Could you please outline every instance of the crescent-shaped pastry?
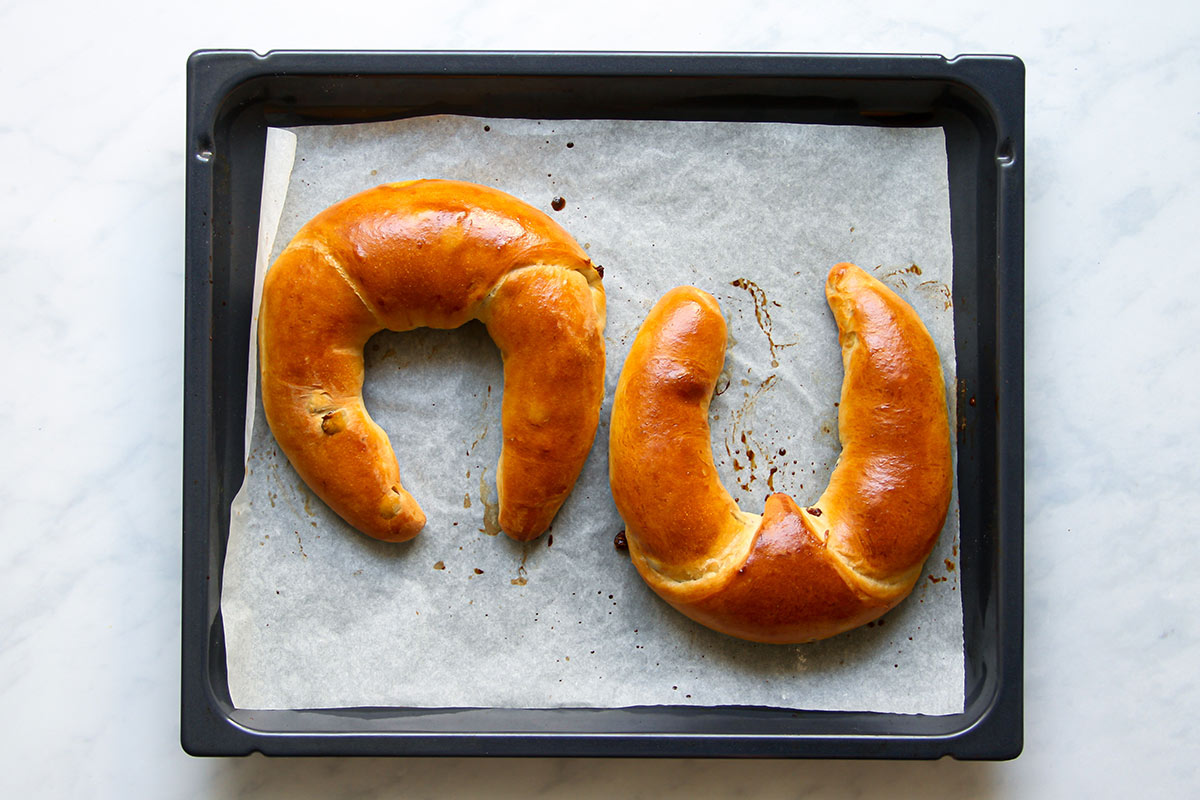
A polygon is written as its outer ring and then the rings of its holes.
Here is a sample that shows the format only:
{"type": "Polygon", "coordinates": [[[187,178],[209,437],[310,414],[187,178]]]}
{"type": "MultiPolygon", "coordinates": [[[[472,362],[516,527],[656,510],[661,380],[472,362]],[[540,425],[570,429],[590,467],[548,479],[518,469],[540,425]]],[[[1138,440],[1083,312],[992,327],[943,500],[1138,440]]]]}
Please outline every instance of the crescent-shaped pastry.
{"type": "Polygon", "coordinates": [[[375,538],[391,541],[409,540],[423,528],[426,516],[401,484],[397,460],[385,432],[369,417],[363,402],[364,344],[381,329],[455,328],[475,318],[484,322],[504,360],[503,440],[497,475],[500,527],[515,540],[529,540],[545,531],[576,481],[593,441],[603,394],[605,297],[598,272],[580,246],[546,214],[496,189],[454,181],[427,180],[381,185],[337,203],[307,222],[277,259],[265,278],[259,321],[262,398],[268,422],[279,445],[308,486],[350,525],[375,538]]]}
{"type": "Polygon", "coordinates": [[[610,436],[610,480],[615,503],[624,520],[631,559],[645,582],[670,605],[697,622],[728,635],[761,642],[798,643],[829,637],[869,622],[897,605],[912,589],[944,523],[950,501],[953,472],[946,398],[939,358],[930,335],[913,309],[877,280],[852,264],[838,264],[830,271],[825,292],[838,326],[845,374],[839,407],[839,434],[843,450],[826,489],[814,505],[803,509],[784,493],[769,496],[762,516],[742,511],[721,484],[712,457],[707,409],[724,361],[726,325],[715,299],[697,288],[681,287],[668,292],[647,316],[624,365],[614,400],[610,436]]]}

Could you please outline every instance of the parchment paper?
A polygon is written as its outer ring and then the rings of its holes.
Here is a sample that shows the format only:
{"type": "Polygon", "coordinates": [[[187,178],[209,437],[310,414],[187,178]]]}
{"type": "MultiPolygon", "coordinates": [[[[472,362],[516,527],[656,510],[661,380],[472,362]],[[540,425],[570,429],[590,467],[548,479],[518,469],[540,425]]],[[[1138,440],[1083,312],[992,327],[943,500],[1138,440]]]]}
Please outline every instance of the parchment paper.
{"type": "MultiPolygon", "coordinates": [[[[824,276],[835,262],[851,260],[878,275],[914,305],[931,330],[943,360],[949,398],[955,397],[950,227],[945,145],[942,130],[743,123],[509,120],[441,116],[378,124],[296,128],[295,160],[272,249],[267,230],[261,240],[273,259],[307,218],[345,196],[383,182],[423,177],[456,178],[494,186],[542,208],[564,226],[603,268],[608,301],[606,397],[596,441],[582,476],[547,536],[523,546],[497,534],[494,473],[500,442],[501,361],[483,327],[379,334],[367,344],[366,404],[397,450],[403,482],[429,515],[426,530],[410,544],[382,544],[353,531],[307,489],[277,449],[256,395],[245,482],[234,503],[222,598],[231,696],[239,708],[386,706],[451,707],[536,707],[688,704],[945,714],[963,710],[963,641],[957,565],[958,495],[914,595],[877,623],[827,641],[798,646],[755,645],[713,633],[674,612],[647,589],[612,538],[624,528],[607,487],[607,438],[613,388],[637,329],[659,295],[686,282],[715,294],[730,323],[730,350],[711,413],[714,453],[723,479],[745,509],[758,512],[771,489],[811,504],[823,489],[839,452],[836,421],[842,371],[834,323],[823,297],[824,276]]],[[[288,134],[273,130],[267,174],[287,176],[288,134]]],[[[264,228],[273,227],[264,202],[264,228]]]]}

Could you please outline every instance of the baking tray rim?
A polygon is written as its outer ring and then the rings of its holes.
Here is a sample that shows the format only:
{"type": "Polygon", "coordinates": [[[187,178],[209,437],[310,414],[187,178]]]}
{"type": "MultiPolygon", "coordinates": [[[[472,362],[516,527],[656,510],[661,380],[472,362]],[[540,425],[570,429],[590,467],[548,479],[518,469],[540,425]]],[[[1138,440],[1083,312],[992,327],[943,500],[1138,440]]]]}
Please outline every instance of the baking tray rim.
{"type": "MultiPolygon", "coordinates": [[[[755,755],[935,758],[946,753],[961,758],[1013,758],[1021,751],[1022,558],[1023,348],[1023,145],[1024,65],[1013,56],[783,54],[593,53],[409,51],[405,52],[273,51],[263,56],[249,51],[204,50],[188,58],[187,227],[185,334],[184,554],[181,743],[192,754],[236,754],[256,750],[286,754],[403,752],[417,754],[578,755],[755,755]],[[963,713],[935,719],[960,721],[935,734],[768,733],[764,734],[617,731],[613,732],[443,731],[292,732],[249,724],[257,715],[289,714],[234,709],[214,691],[209,669],[199,669],[195,656],[211,656],[210,627],[219,616],[195,588],[199,571],[210,584],[212,566],[197,561],[213,545],[210,499],[197,497],[201,488],[209,490],[212,438],[200,442],[193,423],[211,423],[210,380],[212,349],[196,331],[211,330],[214,217],[214,126],[239,88],[263,79],[321,76],[348,79],[400,75],[467,77],[611,77],[773,78],[807,80],[908,81],[930,80],[961,85],[978,97],[997,128],[997,207],[996,300],[998,307],[996,381],[1005,385],[996,400],[999,471],[998,546],[1008,580],[997,587],[998,676],[994,676],[991,695],[968,703],[963,713]],[[404,743],[405,747],[377,747],[380,741],[404,743]],[[196,281],[207,273],[208,292],[196,281]]],[[[799,712],[809,716],[905,717],[867,712],[799,712]]],[[[307,710],[307,714],[346,714],[367,709],[307,710]]],[[[693,707],[663,707],[657,709],[693,712],[693,707]]]]}

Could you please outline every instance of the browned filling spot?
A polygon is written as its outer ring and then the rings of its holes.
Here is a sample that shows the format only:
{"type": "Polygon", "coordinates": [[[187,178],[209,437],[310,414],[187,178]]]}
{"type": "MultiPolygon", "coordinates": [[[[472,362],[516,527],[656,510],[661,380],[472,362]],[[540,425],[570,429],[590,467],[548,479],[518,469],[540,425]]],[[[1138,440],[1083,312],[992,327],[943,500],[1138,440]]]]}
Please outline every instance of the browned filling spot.
{"type": "Polygon", "coordinates": [[[321,426],[323,432],[328,435],[334,435],[346,429],[346,414],[344,410],[339,409],[328,413],[323,416],[321,426]]]}

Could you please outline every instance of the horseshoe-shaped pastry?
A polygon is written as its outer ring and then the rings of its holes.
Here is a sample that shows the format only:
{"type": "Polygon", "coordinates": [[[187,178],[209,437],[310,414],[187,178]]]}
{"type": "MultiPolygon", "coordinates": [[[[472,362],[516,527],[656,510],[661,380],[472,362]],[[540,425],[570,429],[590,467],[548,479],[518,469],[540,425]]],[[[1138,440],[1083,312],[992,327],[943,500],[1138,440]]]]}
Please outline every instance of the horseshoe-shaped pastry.
{"type": "Polygon", "coordinates": [[[498,190],[456,181],[426,180],[382,185],[336,203],[306,224],[277,259],[265,278],[259,321],[263,405],[275,439],[307,485],[349,524],[372,537],[389,541],[409,540],[424,527],[425,515],[400,482],[398,463],[385,432],[367,415],[362,396],[365,342],[381,329],[404,331],[420,327],[451,329],[477,318],[483,322],[503,356],[502,448],[497,473],[500,527],[515,540],[530,540],[545,531],[577,479],[593,441],[603,394],[605,297],[598,272],[582,248],[546,214],[498,190]]]}
{"type": "Polygon", "coordinates": [[[784,493],[769,495],[763,516],[742,511],[721,484],[712,457],[707,409],[724,361],[727,327],[714,297],[698,289],[684,286],[667,293],[648,315],[625,362],[614,399],[610,436],[610,481],[615,502],[624,521],[631,560],[646,583],[670,605],[697,622],[728,635],[761,642],[797,643],[830,637],[873,620],[898,604],[912,589],[945,521],[953,477],[946,396],[939,358],[930,335],[913,309],[877,280],[852,264],[837,264],[828,275],[826,295],[838,325],[844,372],[839,412],[841,454],[827,488],[814,505],[803,509],[784,493]]]}

